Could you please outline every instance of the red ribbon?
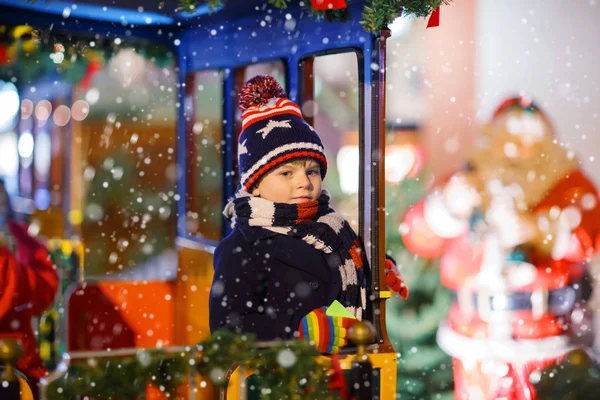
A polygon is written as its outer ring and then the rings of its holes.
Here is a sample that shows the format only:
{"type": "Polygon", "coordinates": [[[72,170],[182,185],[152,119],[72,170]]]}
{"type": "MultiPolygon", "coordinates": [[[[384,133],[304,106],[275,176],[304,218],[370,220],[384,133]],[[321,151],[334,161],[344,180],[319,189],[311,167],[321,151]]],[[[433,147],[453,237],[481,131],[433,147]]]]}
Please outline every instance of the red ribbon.
{"type": "Polygon", "coordinates": [[[435,27],[439,26],[440,20],[440,7],[437,7],[437,8],[433,10],[431,14],[426,28],[435,27]]]}
{"type": "Polygon", "coordinates": [[[331,391],[340,391],[340,400],[348,400],[347,386],[345,376],[340,364],[338,355],[334,353],[331,357],[332,366],[333,374],[330,378],[329,389],[331,391]]]}
{"type": "Polygon", "coordinates": [[[318,10],[324,10],[343,9],[347,7],[346,1],[344,0],[310,0],[312,5],[313,9],[318,10]]]}
{"type": "Polygon", "coordinates": [[[91,86],[93,78],[102,68],[102,66],[100,62],[93,60],[95,61],[90,61],[88,65],[85,73],[83,78],[82,79],[79,84],[81,88],[87,89],[91,86]]]}

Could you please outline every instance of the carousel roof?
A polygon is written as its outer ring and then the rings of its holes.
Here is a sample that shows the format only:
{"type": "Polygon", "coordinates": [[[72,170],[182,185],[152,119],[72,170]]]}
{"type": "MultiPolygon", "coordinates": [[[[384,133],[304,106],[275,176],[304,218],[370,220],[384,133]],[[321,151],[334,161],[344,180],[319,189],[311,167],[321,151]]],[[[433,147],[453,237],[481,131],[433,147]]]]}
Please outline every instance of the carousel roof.
{"type": "MultiPolygon", "coordinates": [[[[177,9],[179,0],[73,0],[68,1],[58,0],[0,0],[0,7],[4,10],[0,15],[0,19],[6,23],[8,18],[18,16],[20,21],[31,18],[36,20],[40,17],[53,18],[57,21],[68,19],[87,20],[91,22],[104,22],[128,25],[161,25],[186,24],[209,19],[226,19],[238,16],[248,16],[255,14],[264,13],[266,6],[273,8],[266,0],[224,0],[223,5],[212,11],[206,3],[199,1],[199,5],[194,12],[184,12],[177,9]]],[[[289,5],[290,10],[298,8],[294,5],[289,5]]],[[[354,1],[353,3],[362,3],[362,1],[354,1]]]]}
{"type": "Polygon", "coordinates": [[[51,16],[66,18],[84,19],[117,23],[123,23],[137,25],[168,25],[210,13],[209,6],[203,3],[194,13],[182,12],[177,10],[177,1],[146,0],[78,0],[74,1],[44,0],[29,1],[23,0],[0,0],[0,4],[14,12],[18,11],[22,12],[44,14],[51,16]]]}

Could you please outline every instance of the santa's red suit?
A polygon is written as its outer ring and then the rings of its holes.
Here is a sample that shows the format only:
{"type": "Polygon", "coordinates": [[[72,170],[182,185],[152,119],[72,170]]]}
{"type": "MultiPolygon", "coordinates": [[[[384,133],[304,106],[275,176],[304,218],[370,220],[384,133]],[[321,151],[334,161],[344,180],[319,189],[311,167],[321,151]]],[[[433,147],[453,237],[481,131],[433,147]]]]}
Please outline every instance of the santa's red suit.
{"type": "Polygon", "coordinates": [[[35,387],[40,378],[47,374],[39,355],[38,348],[32,325],[32,317],[39,315],[53,303],[58,286],[58,276],[55,268],[44,246],[28,235],[23,227],[13,222],[9,222],[9,228],[17,246],[15,256],[5,247],[0,247],[0,338],[12,337],[20,341],[23,349],[22,357],[17,361],[16,368],[26,375],[35,394],[35,387]]]}
{"type": "MultiPolygon", "coordinates": [[[[489,191],[493,180],[521,196],[521,209],[514,213],[522,224],[510,223],[510,214],[490,215],[491,203],[484,200],[471,209],[464,206],[469,190],[447,190],[463,173],[456,174],[438,186],[436,190],[407,212],[402,229],[405,244],[411,252],[427,258],[441,257],[440,268],[441,283],[452,291],[454,300],[450,306],[448,318],[440,327],[437,340],[441,347],[454,357],[455,392],[458,399],[467,398],[530,400],[536,398],[530,375],[556,361],[591,333],[590,316],[585,304],[591,293],[591,284],[587,272],[587,264],[600,246],[600,202],[596,188],[579,169],[575,159],[548,137],[540,136],[540,154],[552,154],[556,163],[548,168],[531,156],[520,165],[518,160],[493,159],[495,153],[489,148],[471,159],[472,173],[485,183],[470,187],[478,194],[489,191]],[[493,224],[509,226],[501,235],[503,242],[514,243],[502,249],[509,249],[495,275],[485,271],[490,242],[485,229],[478,230],[483,225],[488,227],[493,224]],[[521,230],[523,226],[538,230],[535,239],[521,230]]],[[[506,142],[515,140],[516,135],[513,131],[500,133],[491,139],[492,145],[506,151],[506,142]]],[[[512,115],[501,122],[514,127],[516,119],[512,115]]],[[[526,110],[531,117],[530,109],[524,106],[519,112],[526,110]]]]}

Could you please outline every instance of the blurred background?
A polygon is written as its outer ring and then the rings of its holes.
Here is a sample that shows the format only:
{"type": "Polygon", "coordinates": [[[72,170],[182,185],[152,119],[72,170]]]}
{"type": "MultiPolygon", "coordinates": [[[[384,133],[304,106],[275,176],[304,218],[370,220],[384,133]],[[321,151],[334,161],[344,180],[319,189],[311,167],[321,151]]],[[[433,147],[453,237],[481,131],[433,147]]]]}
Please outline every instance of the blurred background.
{"type": "MultiPolygon", "coordinates": [[[[24,25],[0,27],[0,174],[17,217],[30,223],[29,232],[47,240],[57,262],[65,259],[64,286],[82,275],[104,279],[175,279],[179,262],[175,245],[177,218],[177,171],[176,120],[179,106],[196,110],[189,122],[191,153],[185,156],[189,182],[185,212],[180,215],[188,235],[216,242],[222,234],[220,185],[223,181],[221,87],[224,70],[195,72],[185,105],[177,103],[177,69],[172,51],[150,40],[132,42],[126,37],[108,40],[97,34],[77,37],[24,25]]],[[[595,0],[568,2],[557,0],[457,0],[442,8],[440,27],[426,29],[427,21],[401,18],[391,23],[392,37],[388,40],[386,186],[387,202],[387,242],[412,292],[406,303],[393,297],[388,308],[388,331],[400,354],[398,392],[407,398],[439,398],[452,395],[452,359],[435,344],[438,325],[447,315],[451,292],[440,285],[438,260],[416,256],[405,247],[401,226],[409,207],[421,200],[432,186],[465,165],[498,105],[509,96],[531,97],[552,123],[557,141],[578,156],[579,166],[597,187],[600,183],[600,137],[599,133],[600,63],[600,4],[595,0]]],[[[314,103],[302,105],[322,138],[332,167],[325,181],[337,208],[357,227],[358,183],[358,61],[355,53],[316,57],[314,61],[314,103]]],[[[254,65],[245,70],[245,79],[260,73],[273,75],[284,85],[284,68],[281,62],[254,65]]],[[[56,311],[64,312],[58,301],[56,311]]]]}

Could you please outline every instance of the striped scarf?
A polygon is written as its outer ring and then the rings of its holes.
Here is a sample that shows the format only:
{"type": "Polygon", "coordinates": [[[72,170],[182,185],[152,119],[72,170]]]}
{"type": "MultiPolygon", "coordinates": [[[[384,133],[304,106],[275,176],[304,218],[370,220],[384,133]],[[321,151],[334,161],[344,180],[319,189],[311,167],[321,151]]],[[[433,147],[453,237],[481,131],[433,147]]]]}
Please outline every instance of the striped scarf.
{"type": "Polygon", "coordinates": [[[347,221],[329,206],[330,196],[324,189],[318,200],[297,204],[275,203],[240,190],[234,199],[228,203],[223,212],[224,216],[231,222],[232,228],[248,226],[253,227],[260,227],[281,234],[300,238],[320,251],[326,254],[338,253],[337,260],[341,260],[338,269],[341,276],[342,290],[337,299],[360,321],[366,310],[366,292],[367,282],[365,269],[369,268],[368,261],[362,249],[360,241],[347,221]]]}

